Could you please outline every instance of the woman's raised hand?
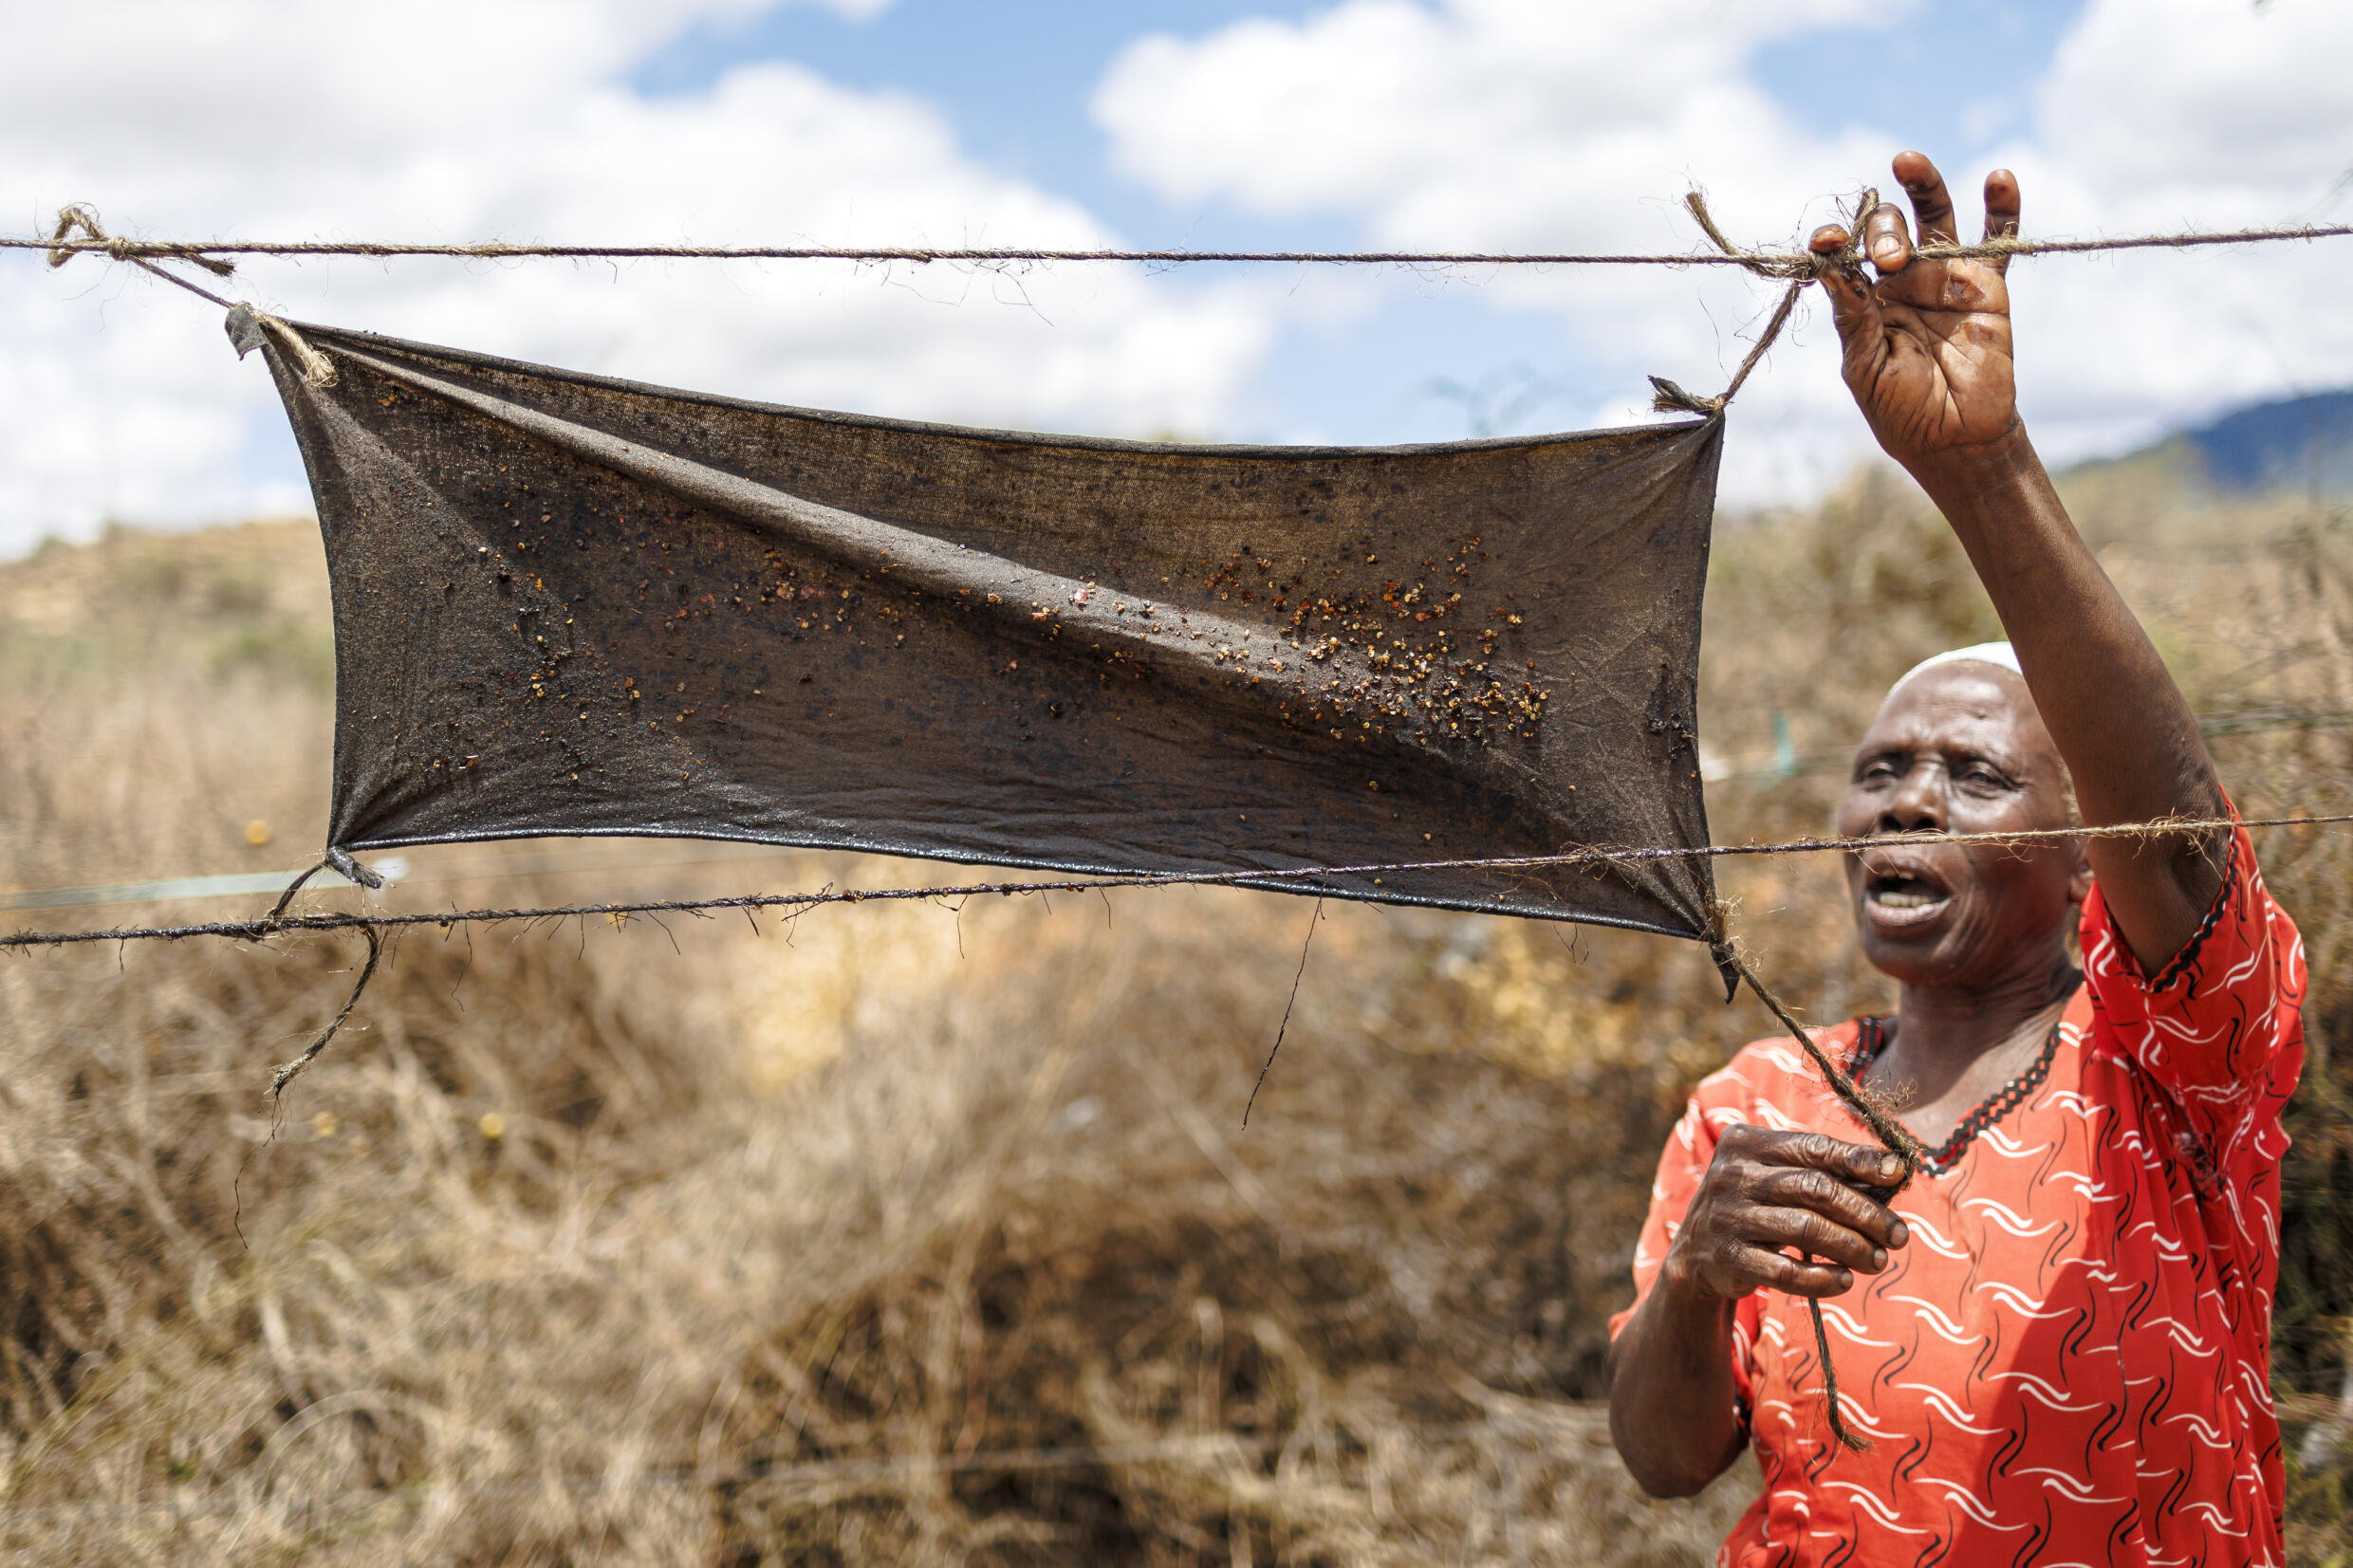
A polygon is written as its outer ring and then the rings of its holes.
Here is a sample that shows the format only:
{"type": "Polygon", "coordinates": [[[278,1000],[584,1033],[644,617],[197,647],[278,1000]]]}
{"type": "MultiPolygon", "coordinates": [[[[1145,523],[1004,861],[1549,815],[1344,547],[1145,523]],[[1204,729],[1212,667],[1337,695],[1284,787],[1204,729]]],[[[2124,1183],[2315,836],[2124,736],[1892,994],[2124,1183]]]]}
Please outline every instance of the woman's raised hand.
{"type": "MultiPolygon", "coordinates": [[[[1864,219],[1862,250],[1879,275],[1874,283],[1860,267],[1835,268],[1822,275],[1843,345],[1843,377],[1883,450],[1918,476],[1941,459],[2010,437],[2018,430],[2005,255],[1981,260],[1920,256],[1899,209],[1882,203],[1864,219]]],[[[1922,245],[1957,242],[1955,212],[1942,177],[1926,156],[1908,151],[1896,157],[1892,172],[1909,194],[1922,245]]],[[[2021,202],[2016,178],[1998,169],[1986,177],[1984,232],[1987,239],[2016,234],[2021,202]]],[[[1849,231],[1834,224],[1816,231],[1810,248],[1818,254],[1833,254],[1849,245],[1849,231]]]]}

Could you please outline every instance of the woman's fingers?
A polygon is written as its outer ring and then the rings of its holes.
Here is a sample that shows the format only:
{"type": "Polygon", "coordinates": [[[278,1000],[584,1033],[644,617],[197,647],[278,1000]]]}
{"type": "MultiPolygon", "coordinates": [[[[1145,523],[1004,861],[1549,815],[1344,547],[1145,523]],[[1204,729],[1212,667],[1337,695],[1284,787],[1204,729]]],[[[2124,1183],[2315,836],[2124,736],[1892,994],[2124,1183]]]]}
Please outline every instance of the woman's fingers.
{"type": "MultiPolygon", "coordinates": [[[[1855,267],[1833,267],[1821,273],[1819,279],[1830,300],[1834,323],[1843,341],[1851,345],[1859,336],[1867,334],[1875,341],[1881,329],[1880,306],[1868,282],[1855,267]]],[[[1829,256],[1843,252],[1852,240],[1848,231],[1840,225],[1826,225],[1814,231],[1808,248],[1815,255],[1829,256]]]]}
{"type": "Polygon", "coordinates": [[[1887,1251],[1863,1235],[1807,1208],[1758,1208],[1744,1217],[1737,1229],[1744,1243],[1776,1248],[1790,1248],[1843,1265],[1858,1272],[1877,1274],[1887,1266],[1887,1251]]]}
{"type": "MultiPolygon", "coordinates": [[[[1985,182],[1985,218],[1984,238],[1989,241],[2018,234],[2021,210],[2021,192],[2016,176],[2008,169],[1998,169],[1989,174],[1985,182]]],[[[1991,258],[1990,264],[1997,273],[2006,274],[2010,258],[2006,253],[1991,258]]]]}
{"type": "Polygon", "coordinates": [[[1888,1185],[1899,1179],[1904,1171],[1900,1160],[1883,1148],[1840,1140],[1819,1133],[1769,1134],[1755,1149],[1757,1156],[1780,1165],[1809,1167],[1838,1177],[1874,1185],[1888,1185]]]}
{"type": "Polygon", "coordinates": [[[1893,173],[1909,195],[1917,220],[1919,239],[1922,245],[1937,242],[1958,243],[1955,213],[1943,178],[1931,160],[1918,152],[1909,151],[1900,154],[1893,160],[1893,173]]]}
{"type": "Polygon", "coordinates": [[[1882,203],[1873,209],[1864,221],[1863,246],[1864,253],[1882,276],[1901,270],[1910,263],[1913,253],[1911,238],[1901,213],[1893,204],[1882,203]]]}
{"type": "Polygon", "coordinates": [[[1910,1240],[1903,1221],[1857,1187],[1880,1184],[1901,1172],[1886,1151],[1821,1134],[1739,1124],[1726,1130],[1675,1245],[1710,1288],[1732,1299],[1764,1286],[1819,1298],[1851,1290],[1856,1274],[1879,1274],[1889,1268],[1891,1252],[1910,1240]]]}
{"type": "Polygon", "coordinates": [[[1801,1263],[1778,1252],[1756,1248],[1743,1254],[1741,1272],[1761,1285],[1802,1297],[1824,1298],[1841,1295],[1853,1288],[1855,1281],[1850,1270],[1813,1263],[1801,1263]]]}
{"type": "Polygon", "coordinates": [[[1900,1247],[1908,1242],[1908,1227],[1888,1208],[1839,1179],[1820,1170],[1789,1170],[1773,1172],[1758,1183],[1755,1190],[1758,1201],[1784,1208],[1809,1209],[1883,1247],[1900,1247]]]}

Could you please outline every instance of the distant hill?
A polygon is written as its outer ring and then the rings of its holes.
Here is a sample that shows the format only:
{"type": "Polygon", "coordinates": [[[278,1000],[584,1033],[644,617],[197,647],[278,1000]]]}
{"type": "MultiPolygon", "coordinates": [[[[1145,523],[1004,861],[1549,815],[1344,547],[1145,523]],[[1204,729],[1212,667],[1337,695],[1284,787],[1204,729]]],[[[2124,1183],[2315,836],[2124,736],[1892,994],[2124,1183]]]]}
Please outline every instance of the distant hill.
{"type": "Polygon", "coordinates": [[[2202,427],[2175,433],[2143,449],[2117,458],[2080,465],[2073,475],[2084,478],[2138,472],[2167,472],[2184,480],[2199,481],[2224,497],[2278,489],[2340,497],[2353,494],[2353,390],[2329,392],[2243,408],[2202,427]]]}
{"type": "Polygon", "coordinates": [[[2336,391],[2247,408],[2182,435],[2201,455],[2209,480],[2219,489],[2319,489],[2328,494],[2353,493],[2353,391],[2336,391]]]}

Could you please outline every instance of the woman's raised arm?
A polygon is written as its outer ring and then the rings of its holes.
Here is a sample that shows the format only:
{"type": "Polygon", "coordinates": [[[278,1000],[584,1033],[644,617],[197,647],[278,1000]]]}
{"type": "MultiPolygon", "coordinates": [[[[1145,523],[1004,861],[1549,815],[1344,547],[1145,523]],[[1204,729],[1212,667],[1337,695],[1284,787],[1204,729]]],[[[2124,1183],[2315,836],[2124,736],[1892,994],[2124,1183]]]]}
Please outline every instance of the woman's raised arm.
{"type": "MultiPolygon", "coordinates": [[[[1882,448],[1917,479],[1955,529],[2003,622],[2041,714],[2069,770],[2087,825],[2221,815],[2224,800],[2195,716],[2144,632],[2072,525],[2016,413],[2007,261],[1921,256],[1898,209],[1882,204],[1864,219],[1862,248],[1879,277],[1851,265],[1824,275],[1842,341],[1843,378],[1882,448]]],[[[2155,973],[2189,942],[2219,891],[2218,836],[2210,832],[2090,841],[2087,853],[2114,919],[2146,972],[2155,973]]],[[[1956,241],[1955,212],[1941,175],[1922,154],[1902,153],[1893,170],[1910,196],[1922,245],[1956,241]]],[[[2019,186],[2009,171],[1995,171],[1985,180],[1985,236],[2015,234],[2020,212],[2019,186]]],[[[1813,235],[1816,253],[1834,254],[1849,245],[1848,231],[1830,226],[1813,235]]]]}

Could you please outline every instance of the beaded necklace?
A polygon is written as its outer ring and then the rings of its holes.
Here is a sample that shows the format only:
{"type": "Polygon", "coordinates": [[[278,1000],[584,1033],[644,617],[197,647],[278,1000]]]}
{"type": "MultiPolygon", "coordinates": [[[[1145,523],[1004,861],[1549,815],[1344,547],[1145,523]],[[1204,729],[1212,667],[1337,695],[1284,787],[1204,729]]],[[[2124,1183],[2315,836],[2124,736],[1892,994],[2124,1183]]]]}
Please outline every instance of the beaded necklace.
{"type": "MultiPolygon", "coordinates": [[[[2036,1059],[1961,1118],[1947,1140],[1936,1149],[1924,1151],[1918,1157],[1918,1167],[1934,1176],[1949,1172],[1974,1139],[2024,1102],[2047,1079],[2061,1041],[2061,1021],[2054,1022],[2036,1059]]],[[[1862,1019],[1857,1049],[1847,1071],[1860,1080],[1886,1044],[1885,1018],[1872,1016],[1862,1019]]]]}

